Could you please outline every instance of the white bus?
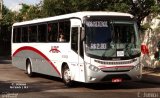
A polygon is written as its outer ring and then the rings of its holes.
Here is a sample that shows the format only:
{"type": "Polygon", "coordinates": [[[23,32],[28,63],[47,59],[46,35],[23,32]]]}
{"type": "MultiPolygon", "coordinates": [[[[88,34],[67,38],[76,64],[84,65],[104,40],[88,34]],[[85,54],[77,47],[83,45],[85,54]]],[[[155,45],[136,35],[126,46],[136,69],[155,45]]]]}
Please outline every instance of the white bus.
{"type": "Polygon", "coordinates": [[[65,84],[69,86],[75,81],[87,83],[110,82],[138,81],[141,77],[142,69],[140,62],[140,53],[141,55],[140,46],[138,32],[136,23],[132,15],[126,13],[110,12],[77,12],[74,13],[52,17],[22,22],[17,23],[13,24],[12,35],[12,61],[13,65],[21,69],[26,70],[27,74],[31,76],[35,73],[40,73],[53,76],[62,78],[65,84]]]}

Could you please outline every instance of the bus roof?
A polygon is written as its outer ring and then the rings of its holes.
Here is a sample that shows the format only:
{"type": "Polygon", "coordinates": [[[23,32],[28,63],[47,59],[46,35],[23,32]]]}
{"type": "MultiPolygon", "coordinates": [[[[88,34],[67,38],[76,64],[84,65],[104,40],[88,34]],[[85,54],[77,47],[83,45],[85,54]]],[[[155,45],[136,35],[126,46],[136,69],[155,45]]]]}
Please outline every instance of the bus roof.
{"type": "Polygon", "coordinates": [[[133,15],[126,13],[116,12],[112,12],[98,11],[85,11],[83,12],[78,12],[67,14],[56,16],[45,18],[41,18],[28,21],[21,22],[15,23],[14,22],[13,26],[17,26],[31,24],[43,22],[46,22],[51,21],[64,19],[76,17],[77,18],[83,19],[84,16],[127,16],[132,18],[133,16],[133,15]]]}

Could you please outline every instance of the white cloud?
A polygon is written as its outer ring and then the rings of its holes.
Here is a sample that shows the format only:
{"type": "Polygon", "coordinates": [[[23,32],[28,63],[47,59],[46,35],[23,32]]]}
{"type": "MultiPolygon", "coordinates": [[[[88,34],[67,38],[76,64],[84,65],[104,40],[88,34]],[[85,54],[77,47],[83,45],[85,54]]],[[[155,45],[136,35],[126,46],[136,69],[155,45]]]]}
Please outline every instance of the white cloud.
{"type": "Polygon", "coordinates": [[[18,12],[22,7],[22,5],[18,4],[13,4],[8,8],[13,11],[17,11],[18,12]]]}
{"type": "Polygon", "coordinates": [[[19,4],[25,3],[26,4],[33,5],[38,3],[42,0],[4,0],[4,5],[10,9],[10,10],[15,11],[20,11],[18,10],[22,8],[23,7],[19,4]]]}
{"type": "Polygon", "coordinates": [[[19,11],[19,10],[21,7],[22,6],[18,4],[22,3],[18,0],[4,0],[4,5],[8,8],[13,11],[19,11]]]}

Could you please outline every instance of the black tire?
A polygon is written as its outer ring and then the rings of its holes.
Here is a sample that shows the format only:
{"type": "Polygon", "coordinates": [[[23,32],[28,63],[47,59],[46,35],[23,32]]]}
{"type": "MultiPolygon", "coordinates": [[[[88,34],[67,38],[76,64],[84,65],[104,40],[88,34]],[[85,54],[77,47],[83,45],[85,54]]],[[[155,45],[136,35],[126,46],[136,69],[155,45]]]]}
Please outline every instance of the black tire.
{"type": "Polygon", "coordinates": [[[73,81],[71,79],[70,69],[69,69],[68,65],[65,65],[62,69],[62,77],[64,84],[68,87],[72,87],[73,85],[73,81]]]}
{"type": "Polygon", "coordinates": [[[32,67],[30,61],[28,61],[26,67],[26,72],[29,77],[32,77],[33,76],[32,67]]]}

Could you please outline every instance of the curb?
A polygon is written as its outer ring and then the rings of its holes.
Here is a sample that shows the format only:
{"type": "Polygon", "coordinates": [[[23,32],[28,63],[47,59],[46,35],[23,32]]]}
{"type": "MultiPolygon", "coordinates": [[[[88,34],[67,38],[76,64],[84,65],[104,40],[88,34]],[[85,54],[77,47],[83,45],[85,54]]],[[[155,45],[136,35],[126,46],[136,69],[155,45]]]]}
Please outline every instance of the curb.
{"type": "Polygon", "coordinates": [[[151,73],[147,74],[143,74],[141,81],[143,82],[155,84],[160,84],[160,74],[158,75],[159,74],[154,74],[151,73]]]}

